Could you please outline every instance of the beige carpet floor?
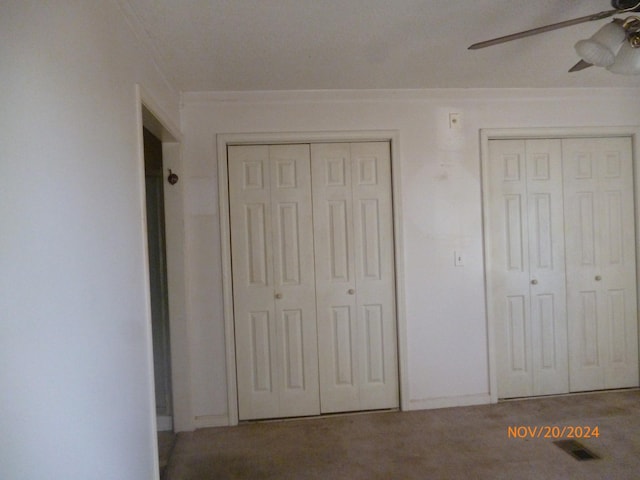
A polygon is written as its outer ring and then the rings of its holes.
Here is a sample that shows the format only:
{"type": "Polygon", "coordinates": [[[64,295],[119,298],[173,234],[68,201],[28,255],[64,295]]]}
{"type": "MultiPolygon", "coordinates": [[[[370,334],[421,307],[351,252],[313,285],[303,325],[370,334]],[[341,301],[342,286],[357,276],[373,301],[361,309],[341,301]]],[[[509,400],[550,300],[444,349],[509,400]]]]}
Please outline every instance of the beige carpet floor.
{"type": "MultiPolygon", "coordinates": [[[[245,424],[235,427],[204,429],[178,435],[166,472],[168,480],[249,479],[253,480],[344,479],[354,480],[424,479],[564,479],[640,479],[640,390],[630,390],[503,402],[493,405],[406,412],[384,412],[245,424]],[[578,461],[553,443],[562,432],[553,427],[582,427],[582,431],[573,428],[574,435],[584,436],[588,427],[593,438],[577,438],[583,445],[601,457],[597,460],[578,461]],[[510,437],[509,432],[523,435],[519,438],[510,437]],[[595,426],[600,436],[593,437],[595,426]]],[[[564,433],[566,439],[571,430],[567,428],[564,433]]]]}

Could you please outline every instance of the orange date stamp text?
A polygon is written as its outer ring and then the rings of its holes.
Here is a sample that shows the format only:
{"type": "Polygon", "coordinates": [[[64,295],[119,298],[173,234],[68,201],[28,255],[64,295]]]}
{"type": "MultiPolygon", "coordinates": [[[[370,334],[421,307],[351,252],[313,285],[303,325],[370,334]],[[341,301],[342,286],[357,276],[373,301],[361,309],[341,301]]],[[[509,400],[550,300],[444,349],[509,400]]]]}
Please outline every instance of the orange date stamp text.
{"type": "Polygon", "coordinates": [[[543,438],[548,439],[571,438],[581,439],[598,438],[600,434],[598,426],[583,426],[561,425],[546,425],[538,426],[516,425],[511,425],[507,427],[507,434],[508,438],[519,439],[524,439],[543,438]]]}

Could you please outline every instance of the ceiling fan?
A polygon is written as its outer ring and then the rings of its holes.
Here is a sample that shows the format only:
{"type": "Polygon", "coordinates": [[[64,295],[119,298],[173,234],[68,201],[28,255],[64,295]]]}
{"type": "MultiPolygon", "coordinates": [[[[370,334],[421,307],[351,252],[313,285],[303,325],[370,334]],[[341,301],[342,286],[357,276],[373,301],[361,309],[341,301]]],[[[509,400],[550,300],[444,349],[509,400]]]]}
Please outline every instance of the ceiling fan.
{"type": "MultiPolygon", "coordinates": [[[[568,71],[574,72],[593,66],[603,67],[613,73],[633,75],[640,74],[640,17],[633,15],[623,19],[616,18],[596,32],[593,36],[588,39],[577,42],[575,48],[581,60],[568,71]]],[[[577,18],[564,21],[476,43],[468,47],[472,50],[479,49],[554,30],[592,21],[600,20],[615,16],[633,12],[640,12],[640,0],[611,0],[612,9],[577,18]]]]}

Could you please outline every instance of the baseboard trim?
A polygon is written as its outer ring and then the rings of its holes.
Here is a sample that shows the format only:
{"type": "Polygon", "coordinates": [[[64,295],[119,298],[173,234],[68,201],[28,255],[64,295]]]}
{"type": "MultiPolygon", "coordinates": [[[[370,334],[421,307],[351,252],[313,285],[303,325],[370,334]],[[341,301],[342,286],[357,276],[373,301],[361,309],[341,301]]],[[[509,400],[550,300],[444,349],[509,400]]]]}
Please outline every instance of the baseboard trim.
{"type": "Polygon", "coordinates": [[[194,419],[194,425],[196,429],[201,428],[221,427],[230,425],[228,415],[204,415],[202,416],[196,416],[194,419]]]}
{"type": "Polygon", "coordinates": [[[479,405],[487,404],[491,403],[491,398],[489,394],[481,394],[457,396],[445,397],[440,397],[423,399],[409,400],[409,410],[433,409],[455,407],[479,405]]]}

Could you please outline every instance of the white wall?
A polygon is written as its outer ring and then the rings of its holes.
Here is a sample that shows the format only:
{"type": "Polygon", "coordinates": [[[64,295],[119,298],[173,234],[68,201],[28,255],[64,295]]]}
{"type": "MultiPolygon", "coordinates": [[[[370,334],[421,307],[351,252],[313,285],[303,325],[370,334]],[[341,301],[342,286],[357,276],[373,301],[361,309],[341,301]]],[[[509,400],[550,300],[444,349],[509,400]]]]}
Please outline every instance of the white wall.
{"type": "Polygon", "coordinates": [[[141,480],[154,478],[157,473],[150,337],[144,257],[142,191],[135,85],[138,81],[174,123],[179,124],[178,94],[166,85],[127,22],[117,2],[3,0],[0,4],[0,323],[0,478],[8,480],[75,479],[141,480]]]}
{"type": "Polygon", "coordinates": [[[248,132],[305,132],[356,130],[398,130],[400,158],[402,197],[406,301],[408,394],[403,403],[413,409],[489,402],[489,381],[483,269],[479,130],[485,128],[611,126],[640,124],[640,95],[638,90],[592,89],[588,90],[452,90],[353,92],[192,93],[183,95],[182,126],[185,137],[187,240],[189,247],[191,349],[195,426],[222,424],[227,420],[227,407],[217,186],[216,134],[248,132]],[[449,130],[449,112],[461,113],[461,129],[449,130]],[[454,249],[465,253],[465,267],[453,267],[454,249]]]}

